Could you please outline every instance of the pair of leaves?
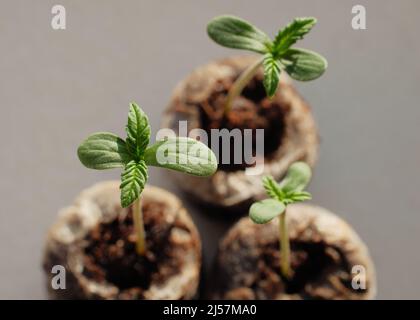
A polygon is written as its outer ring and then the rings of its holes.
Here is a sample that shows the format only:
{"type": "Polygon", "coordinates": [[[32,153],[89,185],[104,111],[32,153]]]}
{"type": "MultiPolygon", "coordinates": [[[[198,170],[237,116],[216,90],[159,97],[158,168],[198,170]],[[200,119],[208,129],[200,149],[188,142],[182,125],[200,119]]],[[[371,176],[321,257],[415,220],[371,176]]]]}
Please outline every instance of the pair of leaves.
{"type": "Polygon", "coordinates": [[[263,61],[264,73],[264,85],[267,95],[270,97],[274,95],[278,86],[281,69],[283,69],[293,78],[300,81],[307,81],[315,79],[322,75],[327,67],[327,61],[320,55],[312,51],[298,48],[291,48],[296,42],[304,37],[312,28],[316,23],[316,18],[296,18],[288,25],[277,33],[277,35],[273,41],[263,32],[248,22],[235,16],[224,15],[215,18],[208,24],[207,31],[209,36],[217,43],[223,46],[231,48],[248,50],[259,53],[264,55],[263,61]]]}
{"type": "Polygon", "coordinates": [[[251,206],[249,213],[250,218],[256,223],[261,224],[268,222],[280,214],[284,214],[287,205],[293,203],[311,199],[311,194],[305,191],[303,191],[308,184],[311,178],[311,170],[307,164],[303,162],[296,162],[290,166],[284,179],[279,184],[270,176],[263,177],[263,185],[270,199],[266,199],[255,203],[251,206]]]}
{"type": "Polygon", "coordinates": [[[296,169],[297,165],[302,163],[295,163],[296,168],[292,166],[288,172],[285,179],[279,184],[275,181],[273,177],[269,176],[263,177],[263,185],[267,193],[271,198],[276,199],[280,201],[286,205],[292,203],[311,199],[310,193],[302,190],[310,181],[305,179],[309,177],[302,172],[293,173],[300,169],[296,169]]]}
{"type": "Polygon", "coordinates": [[[82,142],[78,149],[78,156],[83,165],[89,168],[100,170],[122,167],[123,171],[121,178],[121,203],[123,207],[127,207],[139,197],[148,179],[147,165],[162,167],[198,176],[210,176],[217,170],[217,159],[211,150],[201,142],[188,138],[173,138],[160,141],[149,147],[150,133],[151,132],[148,118],[137,104],[131,103],[126,129],[127,137],[125,141],[112,133],[101,132],[90,135],[87,139],[82,142]]]}

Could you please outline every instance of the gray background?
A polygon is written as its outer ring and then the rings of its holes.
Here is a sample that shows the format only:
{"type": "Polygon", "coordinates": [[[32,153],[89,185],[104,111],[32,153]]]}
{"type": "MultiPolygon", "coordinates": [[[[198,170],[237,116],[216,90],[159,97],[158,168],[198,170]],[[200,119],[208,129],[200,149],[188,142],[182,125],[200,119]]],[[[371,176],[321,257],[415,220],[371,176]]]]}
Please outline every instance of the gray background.
{"type": "MultiPolygon", "coordinates": [[[[208,39],[205,30],[206,23],[213,16],[224,13],[236,14],[253,22],[271,35],[295,16],[315,15],[320,22],[301,45],[322,53],[329,59],[329,70],[317,81],[297,84],[298,89],[312,105],[322,136],[321,155],[310,189],[317,204],[327,207],[350,222],[368,245],[377,268],[380,298],[419,298],[420,182],[420,108],[418,104],[420,76],[419,1],[403,1],[242,1],[100,1],[60,0],[67,10],[67,31],[54,31],[50,26],[52,1],[2,1],[0,6],[0,133],[2,138],[0,176],[0,298],[46,298],[40,264],[45,232],[56,216],[58,209],[71,203],[80,190],[98,181],[119,177],[119,171],[97,172],[84,168],[77,159],[76,147],[87,134],[100,130],[110,131],[123,135],[129,101],[135,100],[149,113],[154,134],[159,126],[161,113],[165,107],[175,84],[195,67],[213,59],[237,53],[232,50],[219,47],[208,39]],[[360,3],[367,7],[367,30],[355,31],[351,28],[351,6],[360,3]]],[[[218,239],[229,226],[213,212],[203,214],[197,206],[188,204],[203,236],[207,267],[213,261],[218,239]]],[[[166,179],[164,170],[152,170],[150,182],[176,192],[176,187],[166,179]]]]}

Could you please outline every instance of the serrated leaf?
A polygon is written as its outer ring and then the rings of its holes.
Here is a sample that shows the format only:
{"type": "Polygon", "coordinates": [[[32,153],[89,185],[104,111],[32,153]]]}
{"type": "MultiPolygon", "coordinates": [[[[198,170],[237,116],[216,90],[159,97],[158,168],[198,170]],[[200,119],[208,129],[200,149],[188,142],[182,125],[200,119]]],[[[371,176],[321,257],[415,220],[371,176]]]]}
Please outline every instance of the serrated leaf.
{"type": "Polygon", "coordinates": [[[318,21],[312,17],[303,17],[301,18],[296,18],[288,25],[284,29],[279,31],[279,32],[275,38],[273,44],[273,52],[280,55],[288,49],[299,40],[303,38],[303,36],[309,32],[316,23],[318,21]]]}
{"type": "Polygon", "coordinates": [[[132,160],[125,166],[124,170],[121,175],[121,182],[120,186],[121,192],[121,203],[122,207],[127,207],[135,201],[139,196],[143,190],[148,178],[147,167],[146,163],[143,161],[135,162],[137,161],[132,160]]]}
{"type": "Polygon", "coordinates": [[[178,137],[160,141],[149,147],[143,155],[147,165],[162,167],[198,176],[211,176],[217,169],[217,159],[213,152],[204,144],[194,139],[183,137],[178,137]]]}
{"type": "Polygon", "coordinates": [[[272,176],[264,176],[262,179],[262,183],[265,190],[268,196],[272,198],[277,199],[281,201],[284,195],[283,192],[278,184],[274,179],[272,176]]]}
{"type": "Polygon", "coordinates": [[[127,137],[126,141],[128,149],[133,155],[137,160],[140,160],[149,143],[150,139],[151,131],[148,118],[141,108],[135,103],[131,103],[129,112],[127,125],[126,127],[127,137]]]}
{"type": "Polygon", "coordinates": [[[292,202],[300,202],[312,199],[312,197],[310,193],[305,191],[297,191],[299,192],[294,192],[288,195],[288,197],[291,201],[292,202]]]}
{"type": "Polygon", "coordinates": [[[80,144],[77,151],[79,159],[86,167],[99,170],[110,169],[125,166],[123,165],[132,159],[127,149],[125,141],[112,133],[100,132],[91,135],[80,144]]]}
{"type": "Polygon", "coordinates": [[[264,53],[268,52],[268,48],[271,47],[271,41],[267,35],[247,21],[231,15],[223,15],[215,18],[210,21],[207,27],[207,31],[210,38],[220,45],[231,48],[248,50],[260,53],[264,53]]]}
{"type": "Polygon", "coordinates": [[[312,51],[303,49],[293,48],[295,49],[290,49],[282,56],[281,61],[285,66],[285,71],[293,78],[300,81],[306,81],[313,80],[319,77],[323,74],[327,67],[327,62],[325,58],[318,54],[312,51]]]}
{"type": "Polygon", "coordinates": [[[253,222],[259,224],[263,224],[268,222],[277,216],[284,213],[286,206],[281,202],[277,200],[271,199],[266,199],[255,203],[250,207],[249,216],[253,222]]]}
{"type": "Polygon", "coordinates": [[[275,93],[278,87],[279,82],[280,70],[279,62],[273,57],[271,53],[269,53],[264,56],[263,66],[264,68],[264,77],[263,82],[264,86],[267,96],[272,97],[275,93]]]}
{"type": "Polygon", "coordinates": [[[304,162],[294,162],[289,168],[284,179],[283,179],[279,185],[283,192],[288,195],[293,193],[300,192],[307,186],[311,178],[312,173],[310,167],[304,162]]]}

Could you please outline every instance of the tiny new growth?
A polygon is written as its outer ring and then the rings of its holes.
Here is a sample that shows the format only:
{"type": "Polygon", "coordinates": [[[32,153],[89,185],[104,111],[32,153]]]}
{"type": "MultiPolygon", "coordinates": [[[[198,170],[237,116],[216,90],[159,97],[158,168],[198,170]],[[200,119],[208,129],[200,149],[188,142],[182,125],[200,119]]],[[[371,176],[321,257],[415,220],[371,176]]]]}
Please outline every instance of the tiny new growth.
{"type": "Polygon", "coordinates": [[[252,221],[258,224],[264,224],[279,216],[279,241],[281,253],[281,272],[285,278],[290,278],[290,247],[288,231],[286,220],[287,205],[297,202],[311,199],[311,194],[304,190],[311,178],[311,170],[307,164],[303,162],[296,162],[290,166],[284,179],[279,184],[270,176],[263,177],[263,185],[270,199],[263,200],[255,203],[250,207],[249,215],[252,221]]]}
{"type": "Polygon", "coordinates": [[[148,165],[171,169],[198,176],[211,176],[217,169],[217,161],[213,152],[205,144],[190,138],[182,137],[165,139],[149,146],[151,131],[147,116],[137,104],[131,102],[126,130],[127,136],[126,141],[111,133],[104,132],[94,133],[81,143],[78,149],[78,156],[83,165],[89,168],[100,170],[116,168],[122,168],[120,189],[121,193],[121,203],[122,207],[132,206],[134,225],[137,237],[136,250],[139,255],[144,255],[146,251],[145,233],[141,208],[141,195],[148,178],[148,165]]]}
{"type": "Polygon", "coordinates": [[[273,41],[263,32],[248,22],[237,17],[228,15],[224,15],[215,18],[210,21],[207,27],[207,31],[210,38],[220,45],[231,48],[242,49],[255,52],[262,55],[254,64],[249,66],[239,77],[232,86],[229,91],[225,107],[225,114],[231,110],[234,99],[241,94],[242,91],[257,72],[260,66],[263,65],[264,73],[264,78],[263,82],[266,92],[269,97],[273,96],[278,88],[279,78],[282,69],[286,72],[293,78],[300,81],[307,81],[315,79],[321,76],[327,67],[327,61],[321,55],[309,50],[292,47],[296,42],[304,37],[312,28],[316,23],[316,19],[312,17],[295,18],[292,22],[283,29],[279,30],[273,41]]]}

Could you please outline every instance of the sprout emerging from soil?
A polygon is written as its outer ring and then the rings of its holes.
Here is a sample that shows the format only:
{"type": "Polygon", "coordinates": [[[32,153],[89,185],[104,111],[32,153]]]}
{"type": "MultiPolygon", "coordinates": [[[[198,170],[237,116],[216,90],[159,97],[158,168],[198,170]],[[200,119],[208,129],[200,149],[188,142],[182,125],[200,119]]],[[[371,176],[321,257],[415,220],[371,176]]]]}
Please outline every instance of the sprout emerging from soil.
{"type": "Polygon", "coordinates": [[[105,132],[94,133],[81,143],[78,149],[78,156],[83,165],[88,168],[100,170],[116,168],[123,168],[120,187],[121,191],[121,206],[126,207],[132,205],[134,225],[137,235],[136,250],[139,255],[144,255],[146,251],[145,233],[141,208],[141,195],[148,178],[148,165],[166,168],[198,176],[211,176],[217,169],[217,160],[213,152],[204,144],[193,139],[184,137],[172,138],[159,141],[149,147],[151,131],[148,118],[139,106],[131,102],[126,129],[127,136],[126,141],[113,134],[105,132]]]}
{"type": "Polygon", "coordinates": [[[278,87],[280,73],[282,69],[293,78],[300,81],[306,81],[313,80],[321,76],[327,67],[327,60],[320,55],[309,50],[292,47],[296,42],[304,37],[312,28],[316,24],[317,20],[312,17],[295,18],[292,22],[283,29],[278,32],[273,41],[263,32],[248,22],[237,17],[228,15],[224,15],[213,18],[209,23],[207,27],[208,34],[212,40],[223,46],[236,49],[242,49],[258,53],[263,56],[244,71],[234,83],[229,91],[225,107],[225,114],[231,110],[234,99],[239,96],[244,88],[257,72],[260,66],[263,65],[264,71],[264,78],[263,82],[267,96],[272,97],[275,93],[278,87]]]}
{"type": "Polygon", "coordinates": [[[311,169],[305,162],[296,162],[290,166],[284,179],[279,184],[270,176],[263,177],[263,185],[270,199],[263,200],[255,203],[250,207],[249,215],[252,221],[258,224],[264,224],[279,216],[279,241],[281,253],[281,272],[285,278],[289,278],[290,274],[290,247],[288,231],[286,220],[286,213],[287,205],[294,203],[311,199],[311,194],[304,190],[311,178],[311,169]]]}

